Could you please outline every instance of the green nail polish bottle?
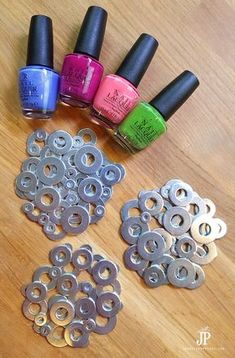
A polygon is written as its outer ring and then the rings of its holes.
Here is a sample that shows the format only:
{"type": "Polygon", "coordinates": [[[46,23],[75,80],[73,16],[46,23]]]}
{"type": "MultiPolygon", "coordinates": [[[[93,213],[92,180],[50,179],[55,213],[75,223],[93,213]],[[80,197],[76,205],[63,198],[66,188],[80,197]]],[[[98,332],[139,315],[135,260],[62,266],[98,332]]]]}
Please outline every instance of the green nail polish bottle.
{"type": "Polygon", "coordinates": [[[183,103],[188,99],[198,86],[199,82],[196,76],[191,71],[184,71],[167,86],[155,97],[148,103],[144,102],[140,102],[128,115],[121,124],[115,134],[115,139],[123,146],[133,153],[143,149],[150,145],[155,140],[167,130],[166,122],[183,103]]]}

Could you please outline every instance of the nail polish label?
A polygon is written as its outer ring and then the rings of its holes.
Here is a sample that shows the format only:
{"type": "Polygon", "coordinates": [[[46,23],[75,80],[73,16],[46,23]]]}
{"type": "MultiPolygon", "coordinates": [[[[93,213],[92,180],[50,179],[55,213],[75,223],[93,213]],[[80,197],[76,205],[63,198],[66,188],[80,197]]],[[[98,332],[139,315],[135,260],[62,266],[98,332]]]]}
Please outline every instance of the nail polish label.
{"type": "Polygon", "coordinates": [[[135,88],[125,80],[120,77],[113,75],[107,75],[103,80],[98,91],[93,104],[94,109],[100,114],[114,123],[120,123],[124,118],[139,101],[139,95],[135,88]]]}
{"type": "Polygon", "coordinates": [[[160,113],[153,107],[146,103],[143,102],[138,105],[135,108],[126,118],[120,125],[118,130],[124,139],[127,139],[128,141],[134,148],[141,149],[145,148],[162,134],[166,132],[166,125],[164,120],[160,113]]]}
{"type": "Polygon", "coordinates": [[[60,94],[63,95],[70,96],[76,99],[83,100],[87,102],[91,102],[92,101],[97,90],[103,74],[103,66],[99,62],[88,57],[88,56],[76,54],[66,55],[64,62],[62,70],[61,77],[60,94]]]}
{"type": "Polygon", "coordinates": [[[46,68],[34,66],[29,66],[20,70],[19,77],[19,91],[22,109],[28,109],[46,111],[54,111],[56,107],[59,85],[59,75],[52,70],[46,68]]]}

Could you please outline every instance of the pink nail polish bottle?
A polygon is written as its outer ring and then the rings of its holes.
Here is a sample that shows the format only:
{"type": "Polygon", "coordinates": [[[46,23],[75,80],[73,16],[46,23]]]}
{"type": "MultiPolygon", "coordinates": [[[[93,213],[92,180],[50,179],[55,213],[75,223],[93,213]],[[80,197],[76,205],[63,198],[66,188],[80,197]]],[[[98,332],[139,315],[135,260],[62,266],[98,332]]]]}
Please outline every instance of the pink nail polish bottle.
{"type": "Polygon", "coordinates": [[[137,104],[140,100],[140,96],[137,87],[145,73],[155,53],[158,46],[158,43],[156,39],[150,35],[146,34],[141,34],[126,56],[115,74],[107,75],[104,78],[101,82],[93,102],[93,109],[91,113],[92,120],[106,127],[115,128],[137,104]]]}
{"type": "Polygon", "coordinates": [[[74,53],[66,55],[63,65],[61,74],[60,91],[60,101],[65,104],[82,108],[86,108],[91,104],[99,86],[104,70],[103,66],[99,61],[99,57],[103,41],[107,19],[107,13],[103,8],[96,6],[90,6],[87,11],[80,30],[75,48],[74,53]]]}

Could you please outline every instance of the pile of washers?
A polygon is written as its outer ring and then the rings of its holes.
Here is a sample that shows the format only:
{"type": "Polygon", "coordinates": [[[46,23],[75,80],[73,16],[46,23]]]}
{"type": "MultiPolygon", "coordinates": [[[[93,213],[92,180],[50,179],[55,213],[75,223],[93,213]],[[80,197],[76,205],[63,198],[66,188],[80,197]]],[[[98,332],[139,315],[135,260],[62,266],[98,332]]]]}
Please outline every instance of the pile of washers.
{"type": "Polygon", "coordinates": [[[112,331],[115,327],[117,320],[117,314],[122,308],[122,304],[120,298],[121,287],[117,277],[119,269],[116,264],[106,259],[100,255],[93,254],[92,249],[89,245],[83,245],[79,249],[74,251],[70,244],[65,244],[56,247],[51,250],[49,254],[49,258],[52,264],[39,267],[34,273],[32,282],[22,287],[22,294],[26,297],[22,307],[24,316],[33,322],[33,329],[38,333],[46,338],[51,345],[58,347],[63,347],[67,345],[74,347],[86,347],[89,343],[89,336],[91,332],[103,335],[112,331]],[[88,274],[91,280],[82,280],[78,278],[85,270],[88,274]],[[98,322],[98,317],[102,317],[106,322],[103,326],[98,322]],[[70,264],[73,268],[71,272],[67,271],[70,264]],[[110,286],[112,290],[108,289],[110,286]]]}
{"type": "Polygon", "coordinates": [[[106,158],[103,152],[96,147],[96,135],[89,127],[79,130],[76,136],[73,137],[68,133],[59,129],[48,135],[44,129],[38,129],[29,136],[27,142],[27,153],[31,156],[24,161],[21,168],[21,172],[16,179],[16,193],[20,198],[30,200],[22,205],[22,210],[30,220],[37,222],[42,226],[44,232],[49,239],[54,240],[59,240],[65,237],[66,233],[73,235],[79,234],[86,230],[89,224],[97,223],[104,215],[105,211],[105,203],[112,195],[112,186],[122,180],[125,175],[125,170],[122,165],[113,163],[106,158]]]}
{"type": "Polygon", "coordinates": [[[161,285],[170,283],[175,286],[194,289],[202,285],[205,279],[205,274],[200,265],[205,265],[211,262],[217,255],[217,250],[214,240],[222,238],[226,234],[227,230],[226,224],[220,219],[214,217],[216,210],[215,204],[210,199],[203,199],[193,190],[191,186],[178,179],[174,179],[169,181],[159,189],[155,189],[150,191],[141,191],[136,199],[128,201],[121,209],[121,217],[123,222],[121,228],[121,235],[126,242],[131,245],[124,253],[124,261],[127,268],[137,271],[139,275],[143,278],[146,284],[151,287],[157,287],[161,285]]]}

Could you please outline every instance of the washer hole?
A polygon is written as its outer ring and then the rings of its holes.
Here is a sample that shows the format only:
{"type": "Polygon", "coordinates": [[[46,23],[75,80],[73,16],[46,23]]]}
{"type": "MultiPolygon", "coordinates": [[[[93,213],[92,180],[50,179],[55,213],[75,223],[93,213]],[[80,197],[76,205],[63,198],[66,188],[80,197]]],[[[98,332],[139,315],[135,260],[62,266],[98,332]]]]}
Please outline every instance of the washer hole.
{"type": "Polygon", "coordinates": [[[129,234],[132,236],[136,237],[140,235],[142,231],[141,226],[137,224],[134,224],[130,226],[129,229],[129,234]]]}
{"type": "Polygon", "coordinates": [[[70,226],[75,227],[75,228],[79,226],[81,224],[82,220],[82,218],[80,214],[77,214],[75,213],[71,215],[68,220],[70,226]]]}
{"type": "Polygon", "coordinates": [[[199,227],[199,231],[200,235],[206,236],[210,234],[211,232],[211,226],[207,223],[201,223],[199,227]]]}
{"type": "Polygon", "coordinates": [[[82,136],[84,137],[82,137],[84,142],[86,143],[91,142],[92,138],[90,134],[87,133],[82,136]]]}
{"type": "Polygon", "coordinates": [[[29,311],[32,315],[36,315],[39,314],[40,310],[41,309],[39,304],[35,303],[31,303],[29,306],[29,311]]]}
{"type": "Polygon", "coordinates": [[[187,195],[187,194],[186,190],[182,189],[178,189],[175,194],[178,199],[182,199],[186,197],[187,195]]]}
{"type": "Polygon", "coordinates": [[[34,298],[38,298],[40,296],[41,290],[39,288],[35,288],[32,290],[32,294],[34,298]]]}
{"type": "Polygon", "coordinates": [[[88,259],[86,255],[84,254],[80,254],[77,258],[77,263],[81,265],[85,265],[86,264],[88,259]]]}
{"type": "Polygon", "coordinates": [[[60,307],[56,310],[55,315],[57,319],[63,321],[61,320],[65,320],[68,316],[68,311],[67,309],[63,307],[60,307]]]}
{"type": "Polygon", "coordinates": [[[72,340],[77,341],[79,340],[82,334],[81,330],[76,328],[72,330],[71,335],[72,340]]]}
{"type": "Polygon", "coordinates": [[[179,227],[183,225],[184,221],[182,216],[177,214],[175,215],[173,215],[171,219],[171,222],[172,226],[177,227],[179,227]]]}
{"type": "Polygon", "coordinates": [[[100,272],[100,277],[103,279],[108,279],[111,274],[111,272],[109,268],[105,268],[101,271],[100,272]]]}
{"type": "Polygon", "coordinates": [[[155,208],[157,204],[157,200],[154,198],[150,198],[146,200],[145,203],[146,208],[150,210],[155,208]]]}
{"type": "Polygon", "coordinates": [[[185,243],[181,245],[181,249],[184,253],[188,253],[188,252],[192,251],[192,247],[191,244],[186,242],[187,243],[185,243]]]}
{"type": "Polygon", "coordinates": [[[41,197],[41,201],[44,205],[49,206],[52,204],[53,200],[53,196],[49,193],[47,194],[45,194],[41,197]]]}
{"type": "Polygon", "coordinates": [[[44,273],[40,276],[40,280],[43,284],[47,284],[51,282],[51,280],[48,274],[49,273],[44,273]]]}
{"type": "Polygon", "coordinates": [[[71,280],[67,279],[65,279],[62,285],[62,289],[67,291],[71,289],[72,288],[72,284],[71,280]]]}
{"type": "Polygon", "coordinates": [[[95,158],[93,154],[91,153],[87,153],[83,155],[82,158],[82,163],[87,166],[90,166],[94,164],[95,160],[95,158]]]}
{"type": "Polygon", "coordinates": [[[137,264],[141,262],[141,258],[139,254],[137,253],[139,252],[134,252],[131,256],[131,261],[135,264],[137,264]]]}
{"type": "Polygon", "coordinates": [[[185,268],[187,267],[181,266],[177,268],[176,273],[176,277],[179,279],[186,279],[184,278],[188,276],[188,270],[185,268]]]}
{"type": "Polygon", "coordinates": [[[102,305],[103,309],[107,311],[111,311],[114,307],[115,303],[113,299],[108,299],[106,300],[102,303],[102,305]]]}
{"type": "Polygon", "coordinates": [[[94,196],[96,192],[96,186],[92,184],[87,184],[84,189],[84,190],[86,194],[86,195],[90,196],[94,196]]]}

